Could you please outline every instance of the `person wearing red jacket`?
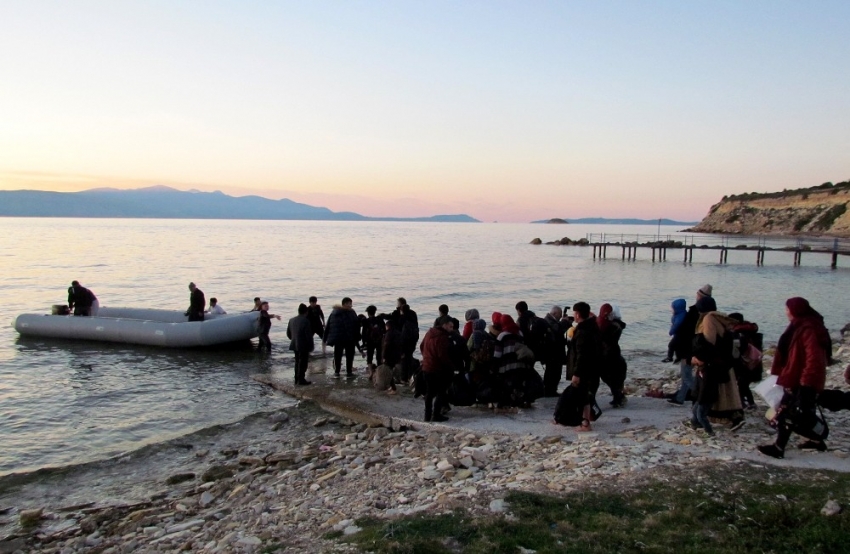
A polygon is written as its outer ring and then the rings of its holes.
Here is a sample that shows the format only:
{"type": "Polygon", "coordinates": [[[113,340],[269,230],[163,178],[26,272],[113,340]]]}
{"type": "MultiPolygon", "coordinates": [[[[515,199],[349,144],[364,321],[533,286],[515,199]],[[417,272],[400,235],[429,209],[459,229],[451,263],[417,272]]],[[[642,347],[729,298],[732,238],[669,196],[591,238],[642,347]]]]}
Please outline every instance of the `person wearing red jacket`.
{"type": "Polygon", "coordinates": [[[428,330],[420,345],[422,357],[421,367],[426,386],[424,422],[440,422],[449,420],[442,413],[442,408],[448,404],[447,397],[447,391],[450,379],[453,374],[453,364],[451,354],[451,344],[450,336],[454,329],[453,321],[448,315],[438,317],[434,327],[428,330]]]}
{"type": "Polygon", "coordinates": [[[778,376],[777,385],[784,387],[785,392],[774,420],[778,432],[775,443],[757,447],[761,453],[776,458],[783,458],[787,443],[793,430],[810,439],[800,444],[798,448],[825,451],[827,447],[824,441],[815,435],[807,436],[805,431],[812,428],[816,421],[816,396],[825,389],[826,367],[831,356],[831,340],[820,313],[812,308],[806,298],[794,297],[786,301],[786,314],[790,323],[779,339],[770,374],[778,376]]]}

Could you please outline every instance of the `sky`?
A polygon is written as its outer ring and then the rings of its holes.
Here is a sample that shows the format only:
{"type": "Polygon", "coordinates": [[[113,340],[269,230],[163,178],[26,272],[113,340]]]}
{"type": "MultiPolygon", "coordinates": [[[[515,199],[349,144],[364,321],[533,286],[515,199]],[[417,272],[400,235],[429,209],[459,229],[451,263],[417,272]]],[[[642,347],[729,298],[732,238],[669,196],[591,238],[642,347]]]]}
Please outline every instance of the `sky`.
{"type": "Polygon", "coordinates": [[[348,1],[332,2],[210,1],[0,1],[0,189],[81,190],[101,187],[134,188],[154,185],[282,198],[375,216],[417,216],[463,212],[485,221],[519,222],[556,217],[630,217],[698,220],[725,194],[804,187],[850,179],[850,42],[846,38],[850,2],[521,1],[348,1]]]}

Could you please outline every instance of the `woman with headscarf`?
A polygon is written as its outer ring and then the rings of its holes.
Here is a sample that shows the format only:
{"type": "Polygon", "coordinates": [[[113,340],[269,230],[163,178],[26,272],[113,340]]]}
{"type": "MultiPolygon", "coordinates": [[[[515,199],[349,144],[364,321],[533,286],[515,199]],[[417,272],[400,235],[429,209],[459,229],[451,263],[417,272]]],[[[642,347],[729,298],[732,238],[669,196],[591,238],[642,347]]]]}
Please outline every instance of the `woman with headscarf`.
{"type": "Polygon", "coordinates": [[[519,357],[525,346],[519,326],[509,314],[493,314],[494,326],[498,324],[501,330],[497,338],[494,348],[493,358],[500,398],[498,404],[499,408],[521,404],[519,399],[523,393],[520,389],[522,369],[526,367],[527,362],[519,357]]]}
{"type": "Polygon", "coordinates": [[[600,308],[596,321],[599,329],[602,346],[602,356],[601,379],[611,390],[613,398],[609,405],[616,408],[622,407],[626,401],[624,390],[624,384],[626,376],[627,364],[622,356],[619,341],[626,324],[621,320],[613,306],[606,302],[600,308]]]}
{"type": "Polygon", "coordinates": [[[732,364],[730,336],[727,332],[736,322],[725,315],[712,309],[717,307],[709,296],[697,302],[697,307],[700,313],[693,342],[691,364],[695,369],[695,398],[691,420],[685,422],[686,426],[697,429],[702,428],[710,436],[714,434],[709,418],[709,412],[714,412],[733,415],[733,430],[739,429],[743,422],[743,409],[738,393],[732,364]]]}
{"type": "Polygon", "coordinates": [[[819,424],[816,412],[816,402],[818,394],[823,391],[826,377],[826,367],[831,354],[831,340],[821,315],[804,298],[796,297],[786,300],[786,314],[790,323],[779,339],[770,374],[778,376],[777,385],[784,387],[785,392],[773,422],[778,430],[775,443],[757,447],[761,453],[777,458],[783,458],[792,430],[809,439],[797,446],[802,449],[827,450],[825,433],[821,436],[811,431],[819,424]]]}

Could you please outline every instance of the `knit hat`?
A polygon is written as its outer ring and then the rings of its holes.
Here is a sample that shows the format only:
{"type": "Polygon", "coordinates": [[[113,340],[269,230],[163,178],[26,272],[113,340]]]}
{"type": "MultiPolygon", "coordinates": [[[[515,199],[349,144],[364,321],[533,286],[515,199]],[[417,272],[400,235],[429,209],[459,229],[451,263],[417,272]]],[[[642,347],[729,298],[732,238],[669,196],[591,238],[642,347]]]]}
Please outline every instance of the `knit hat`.
{"type": "Polygon", "coordinates": [[[704,284],[699,290],[698,288],[698,293],[704,296],[711,297],[713,289],[712,285],[708,284],[704,284]]]}
{"type": "Polygon", "coordinates": [[[717,310],[716,304],[713,298],[709,296],[704,296],[697,300],[695,305],[699,313],[703,314],[704,313],[712,312],[717,310]]]}

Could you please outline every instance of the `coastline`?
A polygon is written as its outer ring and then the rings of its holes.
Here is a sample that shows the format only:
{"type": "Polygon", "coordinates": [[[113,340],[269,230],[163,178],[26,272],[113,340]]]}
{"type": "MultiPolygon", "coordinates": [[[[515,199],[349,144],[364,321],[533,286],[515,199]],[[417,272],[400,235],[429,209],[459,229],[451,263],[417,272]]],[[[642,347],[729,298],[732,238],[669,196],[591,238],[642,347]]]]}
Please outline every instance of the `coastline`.
{"type": "MultiPolygon", "coordinates": [[[[765,466],[850,472],[850,416],[847,412],[827,413],[833,432],[828,453],[809,454],[795,452],[783,461],[760,457],[753,448],[769,436],[762,414],[748,415],[748,424],[736,434],[720,428],[715,439],[707,440],[679,425],[689,410],[639,395],[647,388],[675,386],[671,380],[634,379],[628,405],[622,410],[606,410],[591,434],[548,424],[554,399],[540,399],[536,408],[502,416],[476,408],[454,408],[448,426],[418,423],[422,403],[404,388],[396,397],[380,395],[369,388],[364,378],[320,384],[322,375],[311,375],[314,386],[295,389],[288,378],[264,379],[272,387],[314,399],[275,412],[254,414],[234,424],[214,427],[143,449],[119,458],[20,478],[14,483],[0,479],[0,552],[153,552],[186,549],[199,552],[252,552],[273,547],[292,552],[350,551],[350,545],[323,537],[328,533],[357,534],[356,519],[365,517],[387,519],[461,509],[487,515],[510,490],[556,494],[608,485],[624,486],[637,480],[662,478],[666,472],[699,472],[702,467],[734,465],[740,471],[757,473],[765,466]],[[21,527],[21,519],[30,510],[42,511],[30,527],[21,527]]],[[[842,343],[835,354],[842,362],[829,368],[828,386],[837,386],[850,354],[842,343]]]]}

